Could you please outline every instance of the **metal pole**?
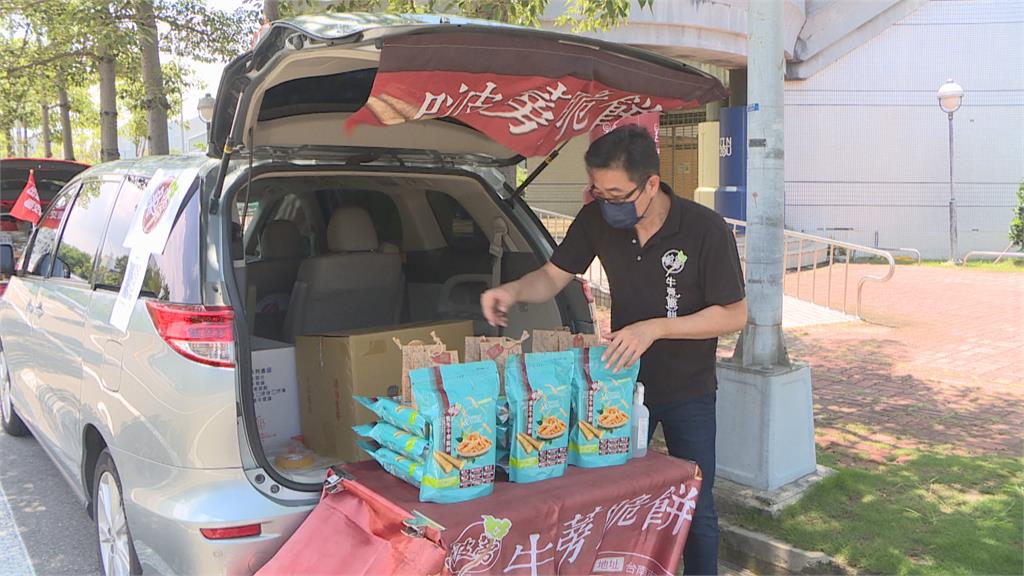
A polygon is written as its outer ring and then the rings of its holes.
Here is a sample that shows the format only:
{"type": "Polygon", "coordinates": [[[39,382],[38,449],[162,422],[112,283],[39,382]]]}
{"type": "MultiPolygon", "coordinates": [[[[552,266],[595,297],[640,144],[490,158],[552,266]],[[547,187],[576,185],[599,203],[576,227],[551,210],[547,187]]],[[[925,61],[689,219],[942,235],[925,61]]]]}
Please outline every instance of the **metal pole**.
{"type": "Polygon", "coordinates": [[[783,109],[785,58],[783,40],[784,22],[783,1],[752,1],[748,5],[748,54],[747,115],[748,149],[747,183],[747,202],[748,224],[746,233],[747,267],[748,321],[741,335],[734,360],[746,367],[768,368],[789,365],[782,332],[782,317],[785,247],[784,230],[784,150],[783,109]]]}
{"type": "Polygon", "coordinates": [[[954,153],[953,122],[953,112],[948,112],[948,119],[949,145],[949,187],[950,191],[949,208],[949,225],[950,229],[949,233],[950,247],[949,263],[958,263],[957,248],[958,241],[957,234],[957,225],[956,204],[954,192],[954,175],[953,177],[954,153]]]}

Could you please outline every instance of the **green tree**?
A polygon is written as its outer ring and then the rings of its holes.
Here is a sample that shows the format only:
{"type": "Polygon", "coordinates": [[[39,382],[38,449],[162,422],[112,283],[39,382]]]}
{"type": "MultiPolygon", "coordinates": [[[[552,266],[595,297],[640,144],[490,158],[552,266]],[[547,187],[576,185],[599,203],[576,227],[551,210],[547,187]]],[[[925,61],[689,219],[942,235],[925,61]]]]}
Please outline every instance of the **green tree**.
{"type": "Polygon", "coordinates": [[[1017,248],[1024,249],[1024,181],[1022,181],[1019,186],[1017,193],[1017,205],[1013,212],[1014,217],[1011,223],[1009,233],[1009,238],[1017,248]]]}
{"type": "MultiPolygon", "coordinates": [[[[450,13],[534,27],[540,26],[540,20],[550,0],[291,0],[265,0],[268,13],[276,13],[283,17],[314,12],[357,12],[426,13],[450,13]]],[[[631,5],[631,0],[568,0],[566,13],[557,20],[558,26],[565,26],[576,32],[608,29],[622,23],[628,19],[631,5]]],[[[641,8],[650,8],[655,0],[636,0],[641,8]]]]}

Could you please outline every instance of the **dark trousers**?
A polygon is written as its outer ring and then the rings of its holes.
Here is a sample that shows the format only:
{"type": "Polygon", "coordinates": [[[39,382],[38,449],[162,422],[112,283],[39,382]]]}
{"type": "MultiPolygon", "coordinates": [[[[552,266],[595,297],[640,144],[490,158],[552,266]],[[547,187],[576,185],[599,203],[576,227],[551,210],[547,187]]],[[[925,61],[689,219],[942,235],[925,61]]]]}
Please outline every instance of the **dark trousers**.
{"type": "Polygon", "coordinates": [[[696,461],[703,474],[702,486],[683,554],[684,575],[702,575],[717,574],[719,534],[718,521],[713,498],[713,488],[716,466],[716,393],[705,396],[664,405],[649,405],[650,415],[650,432],[651,436],[660,422],[669,452],[674,457],[696,461]]]}

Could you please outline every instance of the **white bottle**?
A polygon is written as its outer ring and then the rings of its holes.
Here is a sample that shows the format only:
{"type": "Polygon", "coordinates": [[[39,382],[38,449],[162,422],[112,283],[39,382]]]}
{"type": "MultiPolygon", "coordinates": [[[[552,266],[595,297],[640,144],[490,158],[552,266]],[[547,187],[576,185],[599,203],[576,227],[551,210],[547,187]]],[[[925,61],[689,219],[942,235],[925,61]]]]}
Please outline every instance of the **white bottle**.
{"type": "Polygon", "coordinates": [[[635,389],[633,402],[632,415],[632,427],[631,458],[638,458],[646,455],[647,450],[649,427],[649,411],[644,402],[644,388],[643,384],[638,382],[635,389]]]}

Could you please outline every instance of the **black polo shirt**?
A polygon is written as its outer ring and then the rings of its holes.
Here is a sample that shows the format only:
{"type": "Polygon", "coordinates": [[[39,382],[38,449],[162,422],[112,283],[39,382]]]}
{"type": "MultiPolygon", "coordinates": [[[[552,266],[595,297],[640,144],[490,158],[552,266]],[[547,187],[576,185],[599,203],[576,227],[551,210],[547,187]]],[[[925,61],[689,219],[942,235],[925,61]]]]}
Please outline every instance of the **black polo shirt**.
{"type": "MultiPolygon", "coordinates": [[[[670,210],[661,229],[641,248],[635,229],[617,230],[606,223],[597,202],[590,203],[581,210],[551,258],[552,264],[572,274],[583,274],[596,257],[600,259],[608,279],[612,298],[612,329],[617,330],[636,322],[661,317],[680,317],[692,314],[712,305],[727,305],[743,300],[745,293],[741,266],[733,234],[721,216],[707,207],[677,196],[663,183],[661,190],[671,198],[670,210]]],[[[661,404],[693,398],[713,392],[717,387],[715,367],[717,338],[702,340],[665,339],[656,341],[642,357],[640,379],[645,384],[647,404],[661,404]]]]}

